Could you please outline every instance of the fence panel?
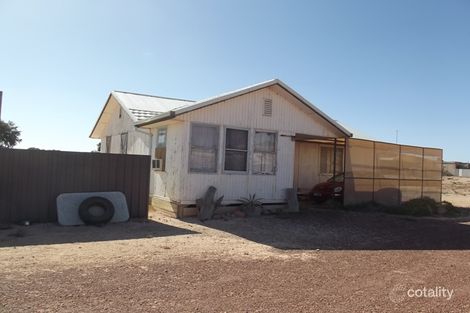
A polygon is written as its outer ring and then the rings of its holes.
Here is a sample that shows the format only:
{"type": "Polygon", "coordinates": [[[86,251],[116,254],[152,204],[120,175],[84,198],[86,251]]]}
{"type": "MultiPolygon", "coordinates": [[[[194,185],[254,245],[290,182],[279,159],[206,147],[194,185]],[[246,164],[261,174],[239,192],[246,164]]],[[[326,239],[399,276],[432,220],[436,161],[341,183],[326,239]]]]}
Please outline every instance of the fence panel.
{"type": "Polygon", "coordinates": [[[350,205],[373,201],[386,205],[394,206],[414,198],[429,197],[441,202],[442,178],[442,149],[416,147],[357,139],[348,139],[346,143],[346,163],[345,180],[344,203],[350,205]]]}
{"type": "Polygon", "coordinates": [[[53,151],[10,149],[0,149],[0,222],[7,223],[28,220],[34,222],[53,222],[57,221],[56,199],[59,194],[69,192],[121,191],[125,194],[131,218],[146,218],[148,213],[150,162],[150,156],[53,151]]]}

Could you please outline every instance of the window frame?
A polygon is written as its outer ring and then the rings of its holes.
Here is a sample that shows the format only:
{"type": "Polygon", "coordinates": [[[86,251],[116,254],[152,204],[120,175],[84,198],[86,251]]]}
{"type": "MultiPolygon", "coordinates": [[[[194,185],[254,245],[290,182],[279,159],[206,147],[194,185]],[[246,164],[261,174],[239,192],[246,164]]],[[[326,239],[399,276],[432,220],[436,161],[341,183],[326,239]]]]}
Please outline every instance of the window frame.
{"type": "Polygon", "coordinates": [[[155,160],[160,159],[156,157],[158,149],[159,150],[164,150],[164,154],[162,158],[160,158],[162,161],[162,167],[161,169],[153,168],[154,171],[161,172],[166,172],[166,170],[167,146],[168,127],[164,126],[162,127],[156,128],[155,134],[155,138],[153,142],[152,151],[152,155],[151,157],[152,161],[155,160]],[[164,130],[165,132],[165,139],[163,144],[161,144],[157,141],[159,141],[160,130],[161,131],[164,130]]]}
{"type": "MultiPolygon", "coordinates": [[[[260,173],[254,172],[253,167],[253,161],[251,162],[250,167],[251,173],[252,175],[269,176],[277,176],[278,170],[277,163],[278,165],[278,150],[279,132],[277,131],[262,129],[255,129],[253,130],[252,139],[252,146],[251,157],[252,161],[254,158],[254,154],[257,153],[255,150],[255,137],[257,132],[260,133],[268,133],[273,134],[275,135],[274,152],[270,153],[269,154],[274,154],[274,171],[271,175],[271,173],[260,173]]],[[[265,152],[258,152],[259,153],[263,153],[267,154],[269,153],[265,152]]]]}
{"type": "Polygon", "coordinates": [[[220,125],[216,124],[199,122],[191,122],[189,125],[189,134],[188,143],[189,147],[187,160],[188,168],[188,173],[191,174],[211,174],[209,175],[219,174],[219,170],[220,138],[220,125]],[[212,127],[216,129],[217,138],[217,142],[215,154],[215,171],[195,170],[191,168],[191,155],[193,147],[191,140],[193,131],[193,126],[201,126],[212,127]]]}
{"type": "Polygon", "coordinates": [[[120,154],[128,154],[128,150],[129,134],[128,132],[124,132],[120,134],[120,154]],[[123,145],[123,136],[125,139],[125,150],[124,152],[123,145]]]}
{"type": "MultiPolygon", "coordinates": [[[[223,129],[223,146],[222,164],[221,169],[222,167],[222,173],[227,174],[232,174],[247,175],[251,172],[249,170],[250,166],[251,146],[251,130],[248,128],[239,127],[233,126],[224,126],[223,129]],[[226,145],[226,141],[227,129],[241,130],[247,132],[247,139],[246,162],[246,167],[244,171],[228,170],[225,169],[225,165],[226,149],[227,151],[226,145]]],[[[245,150],[232,149],[228,149],[232,151],[237,151],[244,152],[245,150]]]]}
{"type": "Polygon", "coordinates": [[[321,164],[322,162],[322,149],[325,148],[329,148],[331,149],[333,154],[332,155],[333,161],[331,162],[334,162],[334,145],[328,145],[322,144],[320,145],[319,154],[319,175],[322,176],[330,176],[332,177],[341,173],[344,173],[345,169],[344,170],[345,146],[337,146],[336,149],[338,150],[342,149],[342,160],[341,165],[342,169],[341,171],[336,168],[336,173],[330,172],[331,173],[326,173],[322,172],[321,164]]]}
{"type": "Polygon", "coordinates": [[[112,141],[112,136],[106,136],[105,139],[105,153],[111,153],[112,141]]]}

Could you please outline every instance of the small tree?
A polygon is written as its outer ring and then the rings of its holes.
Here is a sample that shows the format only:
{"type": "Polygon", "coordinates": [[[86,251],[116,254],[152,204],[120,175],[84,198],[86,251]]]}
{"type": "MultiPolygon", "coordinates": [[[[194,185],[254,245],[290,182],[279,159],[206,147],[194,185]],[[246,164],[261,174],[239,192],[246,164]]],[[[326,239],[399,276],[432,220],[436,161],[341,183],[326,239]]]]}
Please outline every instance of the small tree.
{"type": "Polygon", "coordinates": [[[19,137],[21,133],[22,132],[18,130],[18,128],[13,122],[9,121],[10,122],[5,122],[0,120],[0,147],[9,148],[11,148],[18,144],[21,140],[19,137]]]}

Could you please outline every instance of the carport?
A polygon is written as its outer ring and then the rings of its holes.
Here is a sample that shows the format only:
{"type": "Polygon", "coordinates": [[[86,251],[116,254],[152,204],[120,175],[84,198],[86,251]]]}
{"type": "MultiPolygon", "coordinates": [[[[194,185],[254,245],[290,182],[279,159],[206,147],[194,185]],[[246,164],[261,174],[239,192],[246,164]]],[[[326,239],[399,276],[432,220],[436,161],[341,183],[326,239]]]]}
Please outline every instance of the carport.
{"type": "Polygon", "coordinates": [[[294,187],[298,190],[301,195],[307,193],[317,184],[325,181],[332,177],[344,172],[344,167],[346,138],[338,138],[315,136],[303,134],[297,134],[292,138],[295,142],[294,177],[294,187]]]}
{"type": "Polygon", "coordinates": [[[395,206],[412,199],[428,197],[440,202],[442,190],[442,149],[404,145],[354,138],[335,138],[297,134],[292,138],[295,142],[294,185],[300,196],[305,195],[317,184],[325,181],[339,174],[344,173],[344,205],[350,205],[371,202],[376,202],[384,205],[395,206]]]}

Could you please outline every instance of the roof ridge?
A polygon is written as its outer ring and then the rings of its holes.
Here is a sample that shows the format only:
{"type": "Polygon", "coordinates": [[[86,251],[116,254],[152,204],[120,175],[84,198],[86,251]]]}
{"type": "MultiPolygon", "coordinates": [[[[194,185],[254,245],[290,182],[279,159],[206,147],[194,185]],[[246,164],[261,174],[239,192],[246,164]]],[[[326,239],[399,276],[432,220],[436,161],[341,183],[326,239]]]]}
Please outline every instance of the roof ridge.
{"type": "Polygon", "coordinates": [[[183,101],[190,102],[196,102],[195,100],[191,100],[178,98],[161,96],[152,95],[140,93],[124,91],[117,90],[113,90],[113,92],[123,93],[127,94],[131,94],[140,96],[144,96],[158,98],[173,100],[183,101]]]}

